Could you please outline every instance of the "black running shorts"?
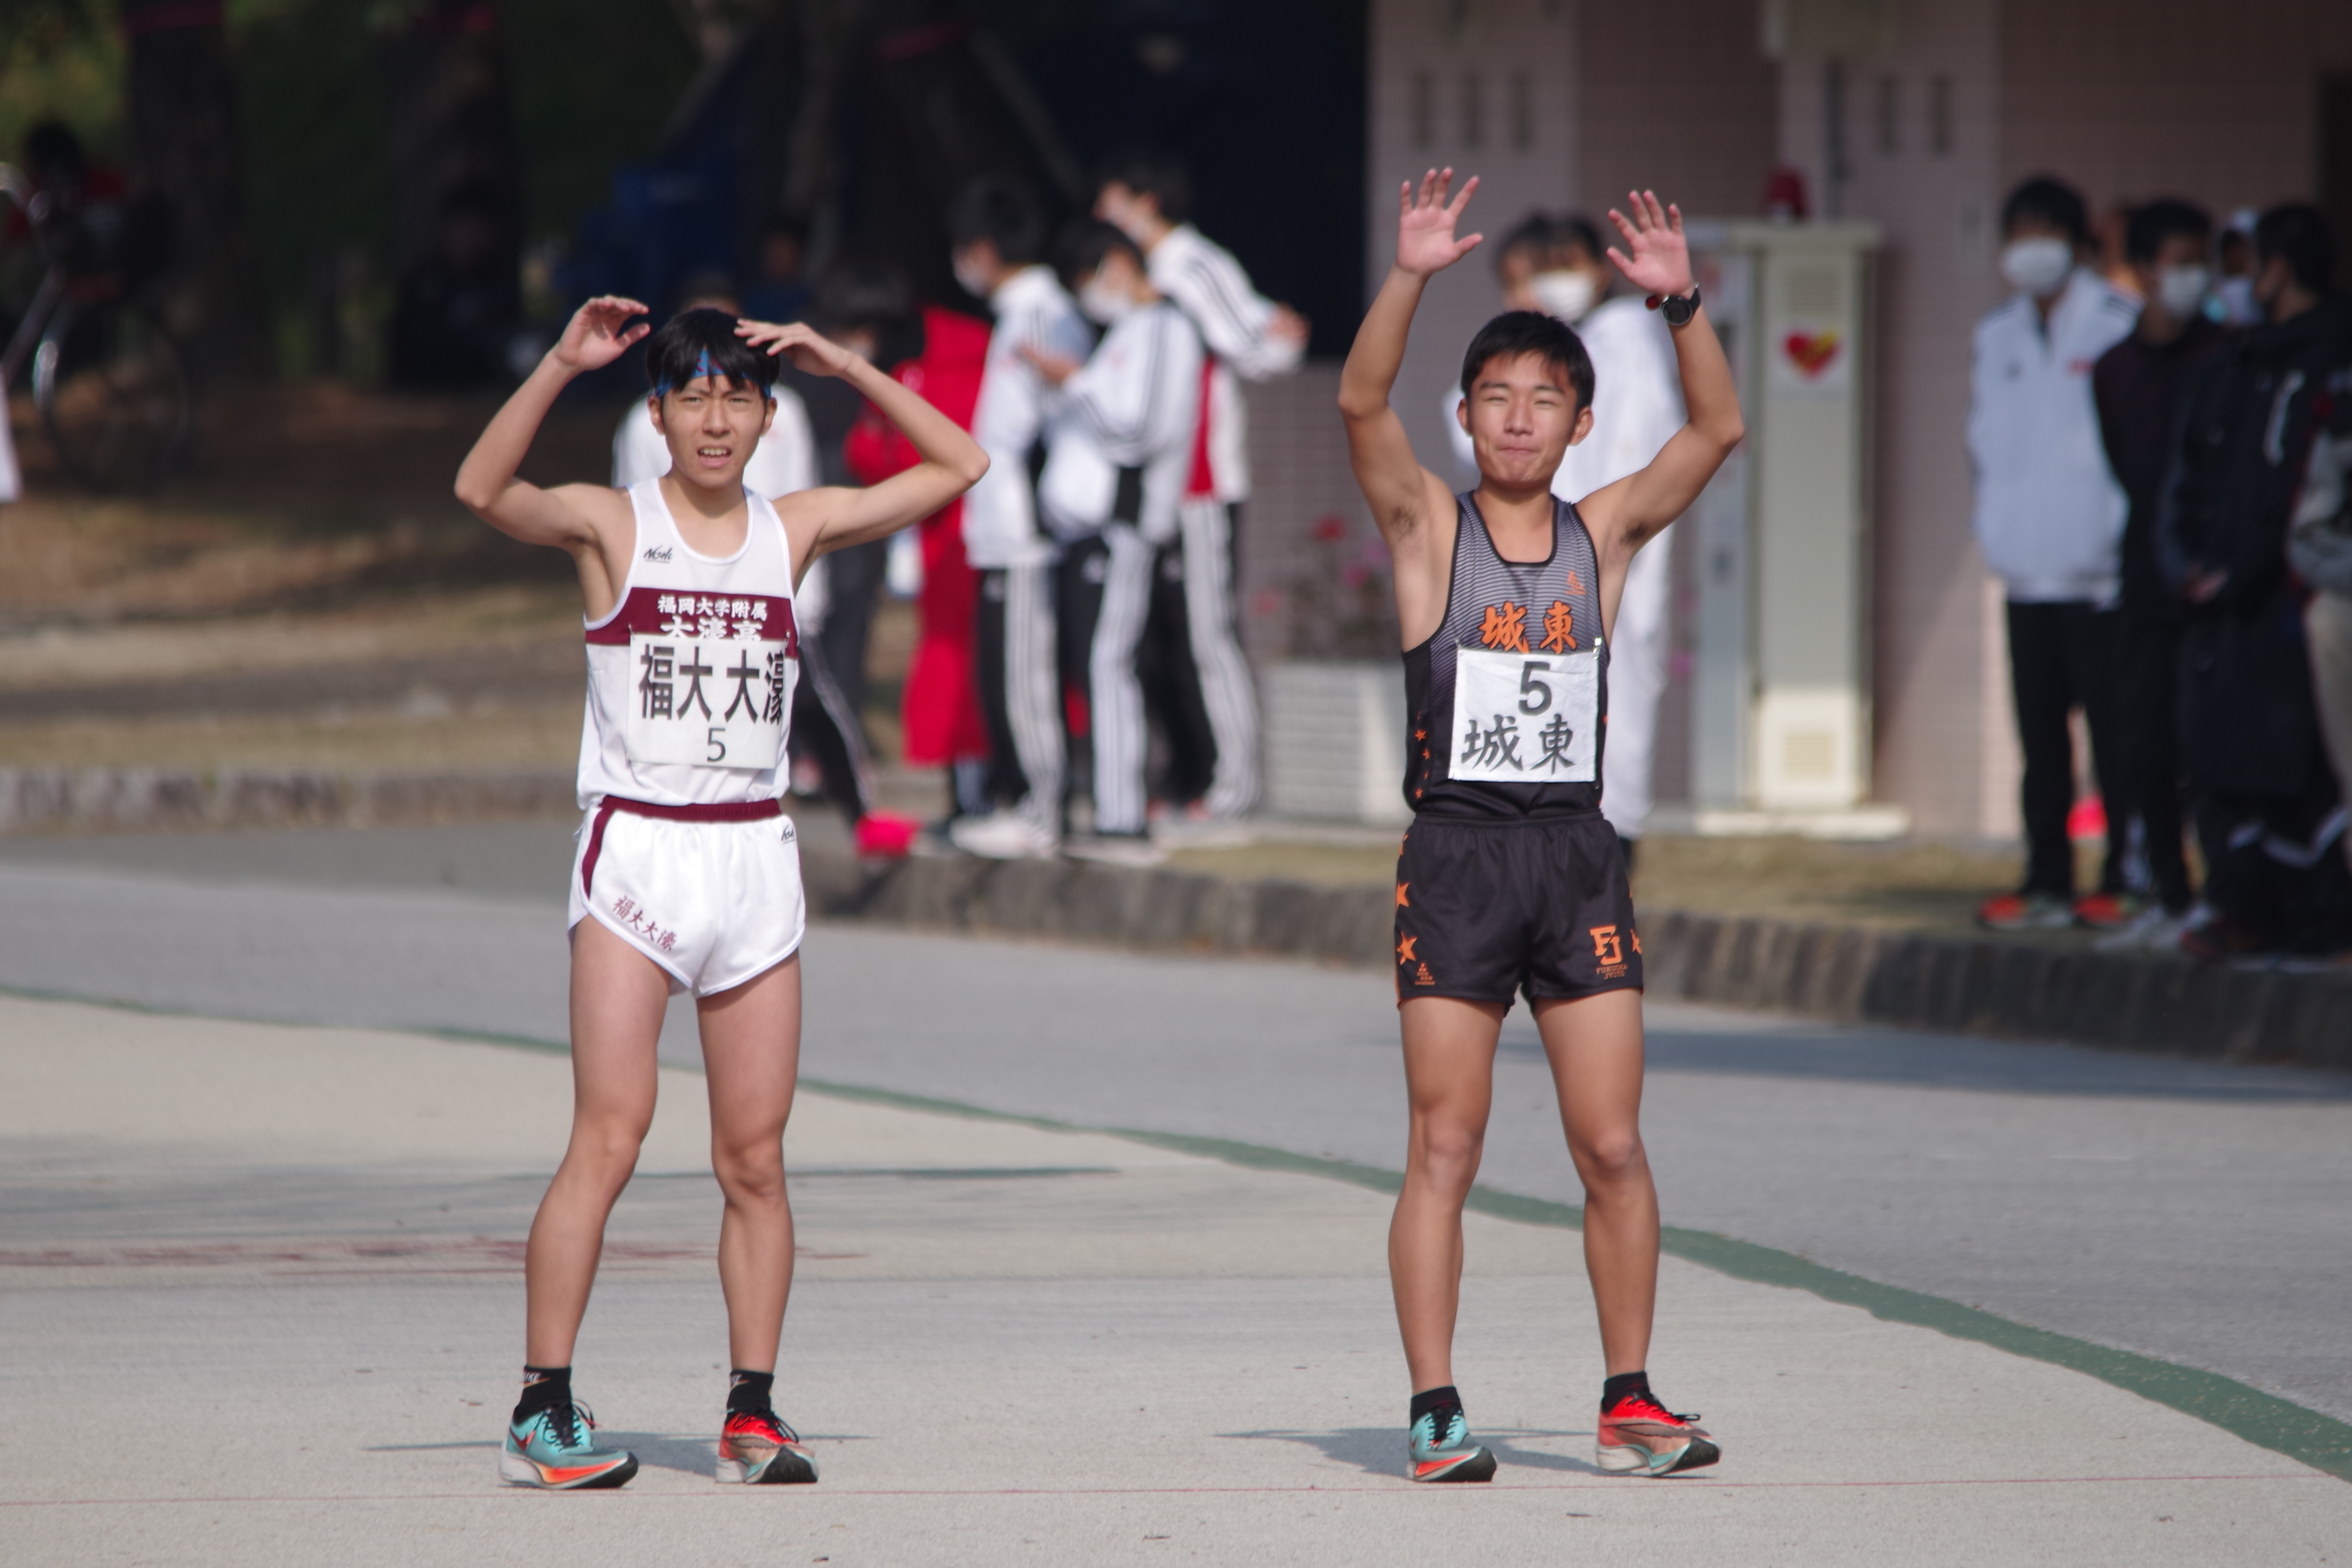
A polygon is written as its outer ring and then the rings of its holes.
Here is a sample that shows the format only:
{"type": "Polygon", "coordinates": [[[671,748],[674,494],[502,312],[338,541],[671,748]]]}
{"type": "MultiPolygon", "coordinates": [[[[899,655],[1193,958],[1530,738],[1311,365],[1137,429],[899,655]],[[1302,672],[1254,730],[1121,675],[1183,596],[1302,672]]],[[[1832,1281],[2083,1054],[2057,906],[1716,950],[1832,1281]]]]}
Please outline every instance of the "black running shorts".
{"type": "Polygon", "coordinates": [[[1492,823],[1418,817],[1405,836],[1399,859],[1394,954],[1399,1001],[1427,994],[1509,1005],[1517,994],[1536,1000],[1573,998],[1643,986],[1643,961],[1624,864],[1614,828],[1598,813],[1536,821],[1492,823]]]}

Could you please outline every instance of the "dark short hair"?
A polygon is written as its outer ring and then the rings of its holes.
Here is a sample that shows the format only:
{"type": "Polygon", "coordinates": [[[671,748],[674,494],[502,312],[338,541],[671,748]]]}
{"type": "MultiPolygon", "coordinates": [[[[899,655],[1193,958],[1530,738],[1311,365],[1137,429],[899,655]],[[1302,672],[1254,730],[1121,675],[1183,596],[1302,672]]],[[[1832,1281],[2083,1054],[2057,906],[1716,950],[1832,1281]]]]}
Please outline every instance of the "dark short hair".
{"type": "Polygon", "coordinates": [[[1494,359],[1538,355],[1561,373],[1577,397],[1579,409],[1591,407],[1595,389],[1594,370],[1588,353],[1579,335],[1566,324],[1543,312],[1513,310],[1494,317],[1473,338],[1465,355],[1461,378],[1461,393],[1468,397],[1481,373],[1494,359]]]}
{"type": "Polygon", "coordinates": [[[2125,257],[2131,262],[2153,262],[2166,240],[2185,236],[2205,243],[2211,236],[2211,219],[2202,208],[2178,198],[2157,198],[2133,209],[2126,225],[2125,257]]]}
{"type": "Polygon", "coordinates": [[[1560,218],[1554,224],[1553,243],[1557,248],[1580,248],[1594,262],[1605,261],[1607,252],[1599,229],[1590,219],[1580,214],[1569,214],[1560,218]]]}
{"type": "Polygon", "coordinates": [[[1189,174],[1181,160],[1158,148],[1138,146],[1118,150],[1104,160],[1100,167],[1098,184],[1118,182],[1137,193],[1157,197],[1160,215],[1171,223],[1184,223],[1192,215],[1192,188],[1189,174]]]}
{"type": "Polygon", "coordinates": [[[1539,262],[1552,247],[1555,226],[1553,218],[1539,210],[1531,210],[1504,235],[1495,253],[1495,264],[1499,270],[1505,258],[1516,251],[1533,250],[1539,262]]]}
{"type": "Polygon", "coordinates": [[[2317,207],[2305,204],[2285,204],[2265,211],[2257,223],[2253,237],[2256,256],[2263,266],[2274,258],[2284,258],[2297,285],[2315,292],[2325,292],[2333,286],[2336,263],[2335,239],[2327,217],[2317,207]]]}
{"type": "Polygon", "coordinates": [[[655,395],[660,395],[703,375],[721,376],[731,387],[751,386],[769,397],[778,373],[778,360],[736,335],[737,317],[715,309],[700,308],[678,312],[646,341],[646,366],[655,395]]]}
{"type": "Polygon", "coordinates": [[[80,171],[87,160],[81,139],[68,124],[53,117],[36,121],[26,132],[22,145],[24,161],[37,173],[58,170],[80,171]]]}
{"type": "Polygon", "coordinates": [[[2086,242],[2089,233],[2088,208],[2082,195],[2072,186],[2050,175],[2035,175],[2025,180],[2011,192],[2002,207],[2001,223],[2004,234],[2012,230],[2020,222],[2030,219],[2044,223],[2063,232],[2077,247],[2086,242]]]}
{"type": "Polygon", "coordinates": [[[1112,225],[1090,218],[1076,220],[1066,227],[1056,241],[1055,265],[1066,287],[1075,290],[1080,279],[1097,270],[1107,257],[1116,251],[1124,251],[1141,268],[1144,259],[1133,241],[1112,225]]]}
{"type": "Polygon", "coordinates": [[[1036,204],[1024,188],[1009,181],[991,176],[978,179],[962,187],[950,205],[947,222],[951,244],[960,248],[984,238],[992,245],[1002,261],[1009,266],[1027,265],[1042,258],[1045,230],[1036,204]]]}
{"type": "Polygon", "coordinates": [[[810,320],[827,334],[861,331],[872,331],[875,341],[874,363],[887,369],[923,354],[928,336],[913,291],[903,271],[885,262],[851,258],[831,268],[819,282],[811,304],[810,320]]]}

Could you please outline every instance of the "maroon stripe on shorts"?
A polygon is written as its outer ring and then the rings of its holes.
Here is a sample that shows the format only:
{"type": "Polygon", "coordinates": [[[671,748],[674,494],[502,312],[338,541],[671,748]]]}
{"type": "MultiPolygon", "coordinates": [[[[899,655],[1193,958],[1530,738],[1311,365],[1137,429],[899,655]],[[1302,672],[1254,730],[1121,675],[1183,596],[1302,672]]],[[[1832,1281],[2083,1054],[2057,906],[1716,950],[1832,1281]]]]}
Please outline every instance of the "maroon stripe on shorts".
{"type": "Polygon", "coordinates": [[[770,819],[784,815],[782,799],[694,804],[673,805],[608,795],[601,801],[592,825],[588,847],[583,860],[583,897],[593,896],[593,879],[609,817],[616,811],[667,820],[709,823],[732,823],[770,819]]]}

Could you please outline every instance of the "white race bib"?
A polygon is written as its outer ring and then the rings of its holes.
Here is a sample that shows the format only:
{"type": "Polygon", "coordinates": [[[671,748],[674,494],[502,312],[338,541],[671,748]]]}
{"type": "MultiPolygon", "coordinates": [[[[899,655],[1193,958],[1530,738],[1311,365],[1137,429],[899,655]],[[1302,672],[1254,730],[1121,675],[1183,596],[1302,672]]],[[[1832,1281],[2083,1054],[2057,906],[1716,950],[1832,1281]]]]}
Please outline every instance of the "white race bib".
{"type": "Polygon", "coordinates": [[[1523,784],[1590,783],[1597,777],[1600,654],[1598,648],[1561,655],[1457,648],[1454,705],[1455,728],[1448,774],[1454,780],[1523,784]]]}
{"type": "Polygon", "coordinates": [[[634,762],[767,770],[779,764],[785,731],[784,696],[789,681],[784,643],[762,638],[707,639],[635,632],[630,638],[631,698],[625,733],[626,752],[634,762]]]}

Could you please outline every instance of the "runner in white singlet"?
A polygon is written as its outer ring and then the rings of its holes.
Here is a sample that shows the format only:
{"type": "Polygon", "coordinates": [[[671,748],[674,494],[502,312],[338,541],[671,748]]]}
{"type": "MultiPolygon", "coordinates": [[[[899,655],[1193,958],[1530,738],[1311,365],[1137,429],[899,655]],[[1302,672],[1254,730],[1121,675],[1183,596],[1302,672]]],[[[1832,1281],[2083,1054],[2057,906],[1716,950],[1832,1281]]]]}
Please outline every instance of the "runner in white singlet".
{"type": "Polygon", "coordinates": [[[732,1368],[717,1475],[721,1481],[814,1482],[809,1449],[775,1414],[771,1392],[794,1250],[781,1148],[797,1073],[803,903],[793,822],[782,814],[786,739],[800,654],[794,589],[823,552],[884,537],[940,509],[981,478],[988,460],[968,436],[915,393],[803,326],[742,322],[715,309],[682,311],[646,342],[651,414],[671,454],[669,472],[624,491],[585,483],[541,489],[514,477],[541,422],[572,377],[606,365],[649,333],[637,302],[606,296],[583,305],[548,355],[491,422],[457,474],[457,498],[501,532],[572,552],[583,587],[589,683],[578,787],[584,816],[570,884],[574,1131],[530,1233],[525,1385],[500,1453],[502,1479],[557,1490],[622,1485],[638,1468],[629,1451],[600,1446],[571,1387],[571,1354],[596,1270],[605,1217],[629,1178],[654,1107],[656,1047],[668,994],[696,994],[710,1098],[714,1170],[726,1198],[719,1248],[732,1368]],[[901,427],[923,461],[866,489],[810,489],[770,501],[744,488],[745,468],[775,414],[776,355],[806,372],[843,378],[901,427]]]}

